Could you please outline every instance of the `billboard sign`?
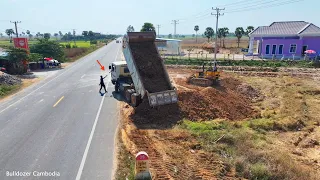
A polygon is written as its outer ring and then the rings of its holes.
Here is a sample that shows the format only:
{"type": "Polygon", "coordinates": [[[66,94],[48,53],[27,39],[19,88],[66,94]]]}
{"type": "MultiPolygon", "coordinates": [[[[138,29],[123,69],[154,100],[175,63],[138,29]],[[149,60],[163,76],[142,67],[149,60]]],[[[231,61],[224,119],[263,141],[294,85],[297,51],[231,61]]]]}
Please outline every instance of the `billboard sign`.
{"type": "Polygon", "coordinates": [[[14,47],[17,48],[22,48],[27,50],[29,49],[28,44],[28,39],[26,38],[13,38],[14,43],[14,47]]]}

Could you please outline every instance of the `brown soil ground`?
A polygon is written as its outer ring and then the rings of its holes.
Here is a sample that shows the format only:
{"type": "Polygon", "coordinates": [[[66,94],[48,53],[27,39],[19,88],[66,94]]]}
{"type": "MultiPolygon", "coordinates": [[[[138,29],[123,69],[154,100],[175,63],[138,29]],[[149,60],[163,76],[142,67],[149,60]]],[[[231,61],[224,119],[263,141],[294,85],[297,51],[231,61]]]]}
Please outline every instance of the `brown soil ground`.
{"type": "Polygon", "coordinates": [[[168,68],[170,77],[179,94],[179,103],[177,104],[150,109],[146,101],[136,109],[122,102],[122,111],[121,138],[126,149],[130,154],[134,155],[139,151],[147,151],[150,158],[150,168],[154,178],[158,180],[169,180],[174,179],[189,180],[237,179],[235,170],[230,165],[221,159],[221,154],[205,151],[198,139],[186,130],[176,127],[180,120],[184,118],[196,121],[200,121],[212,119],[226,119],[236,123],[240,120],[241,123],[248,118],[276,116],[285,119],[278,123],[287,123],[286,119],[305,119],[305,128],[287,132],[275,131],[267,135],[271,142],[265,150],[284,153],[290,158],[280,163],[287,163],[289,168],[294,161],[294,166],[299,165],[303,169],[307,168],[311,172],[319,172],[320,166],[319,146],[320,128],[320,108],[314,104],[319,103],[320,85],[315,83],[320,81],[311,76],[296,77],[294,72],[291,77],[283,76],[281,72],[271,77],[265,74],[253,75],[249,73],[245,74],[235,74],[223,73],[219,85],[212,87],[201,87],[188,84],[186,80],[196,70],[173,68],[168,68]],[[298,107],[307,106],[305,110],[298,107]],[[300,90],[293,91],[296,86],[300,90]]]}

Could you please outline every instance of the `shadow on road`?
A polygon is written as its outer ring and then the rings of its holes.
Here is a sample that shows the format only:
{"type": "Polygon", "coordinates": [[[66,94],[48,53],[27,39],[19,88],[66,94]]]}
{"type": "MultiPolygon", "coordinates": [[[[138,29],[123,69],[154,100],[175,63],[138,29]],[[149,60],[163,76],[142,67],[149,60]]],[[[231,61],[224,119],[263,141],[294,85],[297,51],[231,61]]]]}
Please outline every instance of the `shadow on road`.
{"type": "Polygon", "coordinates": [[[124,98],[121,94],[114,91],[113,90],[112,95],[115,99],[119,101],[126,102],[124,98]]]}

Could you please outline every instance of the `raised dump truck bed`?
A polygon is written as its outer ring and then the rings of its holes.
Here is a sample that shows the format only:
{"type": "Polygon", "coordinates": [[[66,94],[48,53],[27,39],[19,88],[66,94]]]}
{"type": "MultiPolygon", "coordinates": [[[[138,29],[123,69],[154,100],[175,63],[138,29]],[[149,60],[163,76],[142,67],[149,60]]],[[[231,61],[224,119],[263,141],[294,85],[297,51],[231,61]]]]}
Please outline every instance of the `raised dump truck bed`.
{"type": "Polygon", "coordinates": [[[146,97],[148,98],[150,106],[155,106],[167,104],[176,103],[177,101],[177,93],[175,89],[172,85],[162,59],[160,55],[154,42],[156,37],[154,32],[128,32],[123,39],[123,51],[128,68],[129,69],[134,86],[134,95],[132,91],[128,92],[134,96],[142,99],[146,97]]]}

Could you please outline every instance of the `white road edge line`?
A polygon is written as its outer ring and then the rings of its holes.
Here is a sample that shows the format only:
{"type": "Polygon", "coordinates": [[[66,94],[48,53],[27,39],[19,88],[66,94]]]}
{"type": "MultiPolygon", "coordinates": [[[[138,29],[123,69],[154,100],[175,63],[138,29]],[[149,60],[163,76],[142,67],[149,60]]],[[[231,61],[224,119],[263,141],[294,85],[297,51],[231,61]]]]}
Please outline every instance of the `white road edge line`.
{"type": "Polygon", "coordinates": [[[18,103],[24,99],[38,90],[46,85],[52,81],[56,79],[62,75],[67,72],[71,69],[80,64],[84,62],[84,61],[81,60],[87,57],[93,53],[93,52],[81,58],[80,62],[79,62],[67,69],[63,72],[49,81],[43,84],[43,85],[36,89],[31,92],[25,96],[18,100],[12,104],[7,106],[7,107],[0,111],[0,114],[9,108],[18,103]]]}
{"type": "Polygon", "coordinates": [[[85,163],[86,159],[91,143],[94,133],[99,117],[101,111],[101,107],[102,108],[105,97],[104,95],[103,97],[100,104],[99,109],[96,116],[95,121],[92,128],[88,141],[86,146],[82,160],[76,177],[76,180],[80,180],[82,173],[85,163]]]}
{"type": "MultiPolygon", "coordinates": [[[[100,104],[99,109],[96,116],[95,121],[92,128],[87,144],[83,155],[79,169],[75,180],[80,180],[81,178],[81,177],[85,163],[89,150],[94,133],[99,117],[103,103],[105,98],[105,94],[102,99],[100,104]]],[[[120,48],[119,48],[116,55],[115,60],[117,59],[119,52],[120,48]]],[[[107,87],[108,87],[110,81],[108,78],[107,87]]]]}

